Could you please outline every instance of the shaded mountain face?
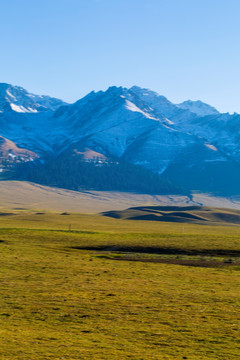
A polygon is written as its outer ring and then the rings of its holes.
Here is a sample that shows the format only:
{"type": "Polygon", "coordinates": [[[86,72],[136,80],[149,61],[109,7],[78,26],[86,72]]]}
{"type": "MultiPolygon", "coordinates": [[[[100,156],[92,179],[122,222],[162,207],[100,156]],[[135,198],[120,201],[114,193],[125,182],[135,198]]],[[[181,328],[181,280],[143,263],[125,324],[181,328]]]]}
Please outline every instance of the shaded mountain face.
{"type": "Polygon", "coordinates": [[[40,160],[52,165],[56,158],[59,165],[62,160],[67,167],[67,158],[73,167],[73,159],[91,162],[91,158],[101,158],[100,162],[122,162],[136,165],[166,177],[176,184],[191,190],[200,190],[224,193],[231,193],[233,188],[235,194],[240,192],[238,181],[240,174],[240,133],[239,129],[240,115],[222,114],[212,107],[199,101],[194,102],[190,100],[178,105],[172,103],[166,98],[152,91],[135,86],[129,89],[118,87],[111,87],[106,91],[92,92],[72,105],[65,104],[59,100],[48,97],[30,94],[24,89],[5,84],[0,84],[0,120],[1,136],[12,141],[20,148],[25,148],[39,156],[40,160]]]}

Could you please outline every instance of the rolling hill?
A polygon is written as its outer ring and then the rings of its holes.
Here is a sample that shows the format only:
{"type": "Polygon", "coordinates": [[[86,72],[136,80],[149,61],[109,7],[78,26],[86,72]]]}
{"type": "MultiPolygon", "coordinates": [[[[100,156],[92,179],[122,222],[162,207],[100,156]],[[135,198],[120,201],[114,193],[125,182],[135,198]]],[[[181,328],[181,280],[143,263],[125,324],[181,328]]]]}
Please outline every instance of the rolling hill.
{"type": "Polygon", "coordinates": [[[143,206],[139,207],[135,207],[131,208],[121,211],[109,211],[102,214],[110,217],[121,219],[154,221],[173,222],[185,223],[208,224],[235,224],[240,225],[240,210],[227,209],[217,208],[213,208],[202,206],[143,206]]]}

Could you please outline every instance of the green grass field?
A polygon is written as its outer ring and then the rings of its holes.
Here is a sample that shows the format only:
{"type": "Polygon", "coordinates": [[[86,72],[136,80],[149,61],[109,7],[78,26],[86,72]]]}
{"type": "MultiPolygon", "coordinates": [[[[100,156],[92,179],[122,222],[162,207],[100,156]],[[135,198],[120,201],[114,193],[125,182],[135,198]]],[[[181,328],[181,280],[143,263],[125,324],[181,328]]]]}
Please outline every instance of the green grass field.
{"type": "Polygon", "coordinates": [[[145,360],[149,359],[236,360],[240,358],[240,264],[240,226],[215,226],[144,221],[119,220],[95,215],[47,213],[38,214],[34,211],[15,210],[14,214],[0,216],[1,281],[0,288],[0,359],[9,360],[91,359],[98,360],[126,359],[145,360]],[[173,259],[176,263],[161,263],[173,259]],[[193,260],[199,266],[189,266],[193,260]],[[204,267],[203,263],[212,265],[204,267]]]}

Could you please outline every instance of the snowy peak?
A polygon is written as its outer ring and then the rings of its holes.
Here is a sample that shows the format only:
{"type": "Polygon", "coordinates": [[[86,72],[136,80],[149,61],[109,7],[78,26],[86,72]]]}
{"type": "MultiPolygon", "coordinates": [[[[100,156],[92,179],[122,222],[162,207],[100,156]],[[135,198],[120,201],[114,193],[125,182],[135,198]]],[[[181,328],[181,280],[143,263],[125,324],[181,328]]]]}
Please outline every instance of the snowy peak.
{"type": "MultiPolygon", "coordinates": [[[[122,108],[133,113],[137,113],[144,117],[148,119],[155,120],[160,121],[158,120],[164,121],[164,117],[160,114],[155,107],[151,107],[149,101],[148,103],[144,97],[145,93],[150,96],[150,90],[140,88],[140,87],[135,86],[129,89],[121,87],[111,87],[107,90],[106,94],[111,97],[115,104],[117,103],[122,106],[122,108]]],[[[152,92],[153,96],[161,98],[168,102],[166,98],[160,96],[156,93],[152,92]]]]}
{"type": "Polygon", "coordinates": [[[154,109],[155,114],[157,114],[164,117],[168,119],[177,115],[181,114],[185,111],[181,109],[176,105],[170,101],[164,96],[158,94],[158,93],[145,88],[142,88],[137,86],[133,86],[128,90],[132,93],[136,95],[146,104],[152,109],[154,109]]]}
{"type": "Polygon", "coordinates": [[[182,109],[192,111],[190,112],[194,113],[199,116],[216,115],[220,113],[213,107],[199,100],[197,101],[193,101],[189,100],[187,101],[186,101],[177,105],[178,107],[182,109]]]}
{"type": "Polygon", "coordinates": [[[0,112],[11,111],[22,113],[34,113],[51,110],[54,111],[58,109],[61,106],[67,104],[62,101],[58,99],[47,96],[39,95],[32,94],[27,92],[24,88],[4,83],[0,83],[0,112]]]}
{"type": "Polygon", "coordinates": [[[138,86],[135,85],[129,89],[129,91],[136,94],[142,99],[148,101],[151,99],[163,103],[161,104],[172,106],[170,105],[174,105],[165,97],[166,96],[160,95],[156,92],[146,88],[142,88],[138,86]]]}
{"type": "Polygon", "coordinates": [[[147,105],[142,102],[140,98],[126,88],[113,86],[108,88],[105,92],[101,91],[96,92],[92,91],[83,98],[79,100],[74,104],[66,108],[60,109],[56,112],[56,116],[63,113],[64,111],[68,113],[68,115],[72,115],[76,116],[79,111],[80,114],[87,113],[90,117],[94,112],[95,116],[97,114],[95,113],[104,114],[106,110],[108,112],[113,111],[120,108],[124,108],[131,111],[136,112],[142,112],[143,108],[152,111],[152,109],[149,109],[147,105]]]}

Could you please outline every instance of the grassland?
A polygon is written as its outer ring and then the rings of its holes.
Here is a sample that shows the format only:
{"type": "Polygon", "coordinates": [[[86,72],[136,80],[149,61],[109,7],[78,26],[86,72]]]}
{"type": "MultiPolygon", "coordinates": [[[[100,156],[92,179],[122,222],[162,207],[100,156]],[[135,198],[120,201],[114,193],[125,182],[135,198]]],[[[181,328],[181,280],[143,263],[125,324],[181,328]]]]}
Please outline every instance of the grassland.
{"type": "Polygon", "coordinates": [[[39,360],[81,359],[92,360],[125,359],[146,360],[150,359],[169,360],[189,359],[194,360],[236,360],[240,358],[239,334],[240,306],[240,230],[240,226],[215,226],[115,219],[96,215],[72,214],[63,216],[58,213],[14,210],[0,216],[1,281],[0,286],[0,360],[39,360]],[[220,265],[211,267],[197,266],[182,266],[180,260],[216,261],[220,265]],[[179,260],[179,264],[154,262],[174,258],[179,260]],[[174,250],[173,254],[164,253],[163,249],[174,250]],[[231,264],[223,262],[231,257],[231,264]]]}

